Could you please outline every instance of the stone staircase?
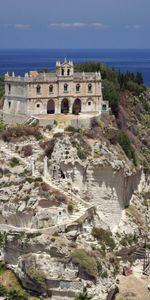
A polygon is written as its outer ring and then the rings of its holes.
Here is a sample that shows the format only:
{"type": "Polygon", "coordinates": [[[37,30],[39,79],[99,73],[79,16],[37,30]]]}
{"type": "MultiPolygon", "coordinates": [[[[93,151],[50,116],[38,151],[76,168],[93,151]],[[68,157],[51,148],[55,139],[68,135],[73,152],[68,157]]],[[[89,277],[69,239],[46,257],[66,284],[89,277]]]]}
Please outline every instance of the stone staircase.
{"type": "Polygon", "coordinates": [[[144,259],[146,255],[146,249],[141,247],[140,247],[136,249],[134,253],[134,257],[135,255],[137,259],[144,259]]]}
{"type": "MultiPolygon", "coordinates": [[[[71,191],[69,192],[67,192],[63,190],[63,194],[72,199],[75,204],[77,205],[76,207],[76,211],[70,215],[70,217],[66,225],[76,222],[91,208],[95,209],[94,205],[90,205],[79,197],[79,196],[74,195],[71,191]]],[[[53,188],[62,192],[62,188],[59,188],[61,187],[55,185],[54,182],[49,181],[47,178],[43,177],[43,181],[49,185],[53,188]]]]}
{"type": "Polygon", "coordinates": [[[73,222],[72,223],[79,219],[83,216],[87,209],[87,208],[84,207],[83,204],[79,203],[77,207],[75,212],[71,215],[70,216],[69,220],[71,221],[69,222],[73,222]]]}

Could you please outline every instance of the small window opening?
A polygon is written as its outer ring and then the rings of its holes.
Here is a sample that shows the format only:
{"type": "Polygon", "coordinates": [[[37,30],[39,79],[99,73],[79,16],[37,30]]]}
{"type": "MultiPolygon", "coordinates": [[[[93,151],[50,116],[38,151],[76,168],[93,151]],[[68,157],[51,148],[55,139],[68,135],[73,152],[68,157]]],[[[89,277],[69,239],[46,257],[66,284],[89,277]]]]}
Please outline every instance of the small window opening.
{"type": "Polygon", "coordinates": [[[59,215],[61,215],[61,212],[59,212],[59,215]]]}
{"type": "Polygon", "coordinates": [[[11,106],[11,102],[10,101],[8,103],[10,109],[11,106]]]}
{"type": "Polygon", "coordinates": [[[41,93],[41,86],[39,84],[36,88],[36,91],[38,95],[41,93]]]}
{"type": "Polygon", "coordinates": [[[40,106],[40,104],[37,104],[37,108],[41,107],[40,106]]]}
{"type": "Polygon", "coordinates": [[[64,76],[64,69],[62,69],[62,76],[64,76]]]}
{"type": "Polygon", "coordinates": [[[11,91],[11,84],[8,84],[8,92],[10,95],[11,91]]]}
{"type": "Polygon", "coordinates": [[[68,90],[68,85],[66,84],[64,84],[64,92],[67,92],[68,90]]]}
{"type": "Polygon", "coordinates": [[[67,75],[70,76],[70,69],[67,70],[67,75]]]}
{"type": "Polygon", "coordinates": [[[106,104],[103,104],[102,106],[102,110],[105,111],[107,110],[107,108],[106,104]]]}
{"type": "Polygon", "coordinates": [[[88,92],[92,92],[92,84],[89,84],[88,87],[88,92]]]}
{"type": "Polygon", "coordinates": [[[53,85],[50,85],[49,89],[49,93],[53,93],[53,85]]]}
{"type": "Polygon", "coordinates": [[[90,100],[88,103],[89,107],[91,104],[90,100]]]}
{"type": "Polygon", "coordinates": [[[80,84],[77,84],[76,87],[76,92],[79,92],[80,90],[80,84]]]}

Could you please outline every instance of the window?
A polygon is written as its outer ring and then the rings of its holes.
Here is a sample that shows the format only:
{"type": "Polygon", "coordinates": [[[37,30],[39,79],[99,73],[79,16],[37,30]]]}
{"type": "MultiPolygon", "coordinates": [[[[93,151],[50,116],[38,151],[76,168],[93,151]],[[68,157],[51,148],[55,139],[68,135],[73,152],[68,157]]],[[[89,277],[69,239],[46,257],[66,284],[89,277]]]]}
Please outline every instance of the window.
{"type": "Polygon", "coordinates": [[[64,69],[62,69],[62,76],[64,76],[64,69]]]}
{"type": "Polygon", "coordinates": [[[91,101],[89,101],[88,103],[89,107],[91,105],[91,101]]]}
{"type": "Polygon", "coordinates": [[[39,95],[41,94],[41,86],[39,84],[36,88],[36,92],[38,96],[39,95]]]}
{"type": "Polygon", "coordinates": [[[88,92],[92,92],[92,85],[91,82],[88,86],[88,92]]]}
{"type": "Polygon", "coordinates": [[[8,84],[8,94],[12,93],[11,92],[11,84],[8,84]]]}
{"type": "Polygon", "coordinates": [[[80,84],[77,84],[76,87],[76,92],[80,92],[80,84]]]}
{"type": "Polygon", "coordinates": [[[11,106],[11,102],[9,100],[8,105],[10,109],[11,106]]]}
{"type": "Polygon", "coordinates": [[[68,92],[68,84],[64,84],[64,92],[68,92]]]}
{"type": "Polygon", "coordinates": [[[70,69],[67,70],[67,75],[70,76],[70,69]]]}
{"type": "Polygon", "coordinates": [[[50,85],[49,88],[49,93],[53,93],[53,85],[50,85]]]}
{"type": "Polygon", "coordinates": [[[38,109],[40,106],[40,104],[35,105],[37,106],[38,109]]]}
{"type": "Polygon", "coordinates": [[[103,104],[102,106],[102,110],[105,111],[107,110],[107,108],[106,104],[103,104]]]}

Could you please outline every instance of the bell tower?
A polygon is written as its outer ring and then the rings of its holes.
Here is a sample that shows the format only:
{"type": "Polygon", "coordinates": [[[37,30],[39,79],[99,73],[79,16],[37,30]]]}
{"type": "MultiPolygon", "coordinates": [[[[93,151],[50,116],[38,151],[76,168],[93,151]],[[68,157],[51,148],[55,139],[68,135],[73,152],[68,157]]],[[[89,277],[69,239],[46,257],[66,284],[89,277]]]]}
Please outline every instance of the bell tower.
{"type": "Polygon", "coordinates": [[[66,57],[64,61],[61,65],[60,61],[57,61],[56,64],[56,75],[59,77],[69,77],[73,76],[74,72],[74,68],[73,63],[72,61],[68,61],[67,62],[66,57]]]}

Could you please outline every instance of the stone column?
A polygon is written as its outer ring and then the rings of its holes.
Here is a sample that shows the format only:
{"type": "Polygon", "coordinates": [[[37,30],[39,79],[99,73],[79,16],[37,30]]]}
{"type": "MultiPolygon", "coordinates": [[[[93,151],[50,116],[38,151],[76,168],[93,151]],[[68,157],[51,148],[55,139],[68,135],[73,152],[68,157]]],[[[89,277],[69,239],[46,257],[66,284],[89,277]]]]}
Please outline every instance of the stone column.
{"type": "Polygon", "coordinates": [[[69,104],[69,113],[72,114],[73,101],[74,100],[70,99],[69,104]]]}
{"type": "Polygon", "coordinates": [[[34,158],[31,158],[31,166],[32,176],[35,176],[35,163],[34,158]]]}
{"type": "Polygon", "coordinates": [[[56,101],[55,99],[55,114],[60,114],[61,112],[61,101],[57,99],[56,101]]]}
{"type": "Polygon", "coordinates": [[[46,155],[44,158],[44,177],[47,177],[48,173],[48,159],[46,155]]]}

